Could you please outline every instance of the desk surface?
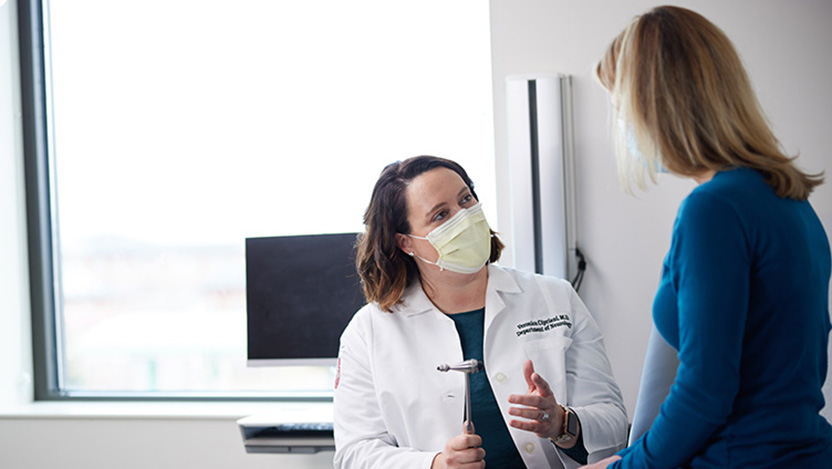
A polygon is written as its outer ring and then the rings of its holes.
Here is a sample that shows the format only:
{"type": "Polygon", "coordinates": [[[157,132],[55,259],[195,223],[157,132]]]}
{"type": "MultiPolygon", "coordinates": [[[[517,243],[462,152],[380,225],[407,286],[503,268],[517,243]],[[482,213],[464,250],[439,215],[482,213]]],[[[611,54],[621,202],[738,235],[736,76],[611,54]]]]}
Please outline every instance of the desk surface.
{"type": "Polygon", "coordinates": [[[286,407],[265,413],[248,416],[237,420],[247,453],[316,453],[322,451],[335,451],[332,427],[333,416],[332,403],[287,403],[286,407]]]}

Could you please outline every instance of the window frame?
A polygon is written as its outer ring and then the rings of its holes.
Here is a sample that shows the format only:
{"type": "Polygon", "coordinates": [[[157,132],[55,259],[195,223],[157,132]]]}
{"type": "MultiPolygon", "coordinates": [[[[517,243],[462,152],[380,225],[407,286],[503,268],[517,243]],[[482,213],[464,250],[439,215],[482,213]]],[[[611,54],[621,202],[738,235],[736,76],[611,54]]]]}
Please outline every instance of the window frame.
{"type": "Polygon", "coordinates": [[[54,285],[53,257],[54,253],[51,238],[53,227],[51,214],[53,202],[50,198],[49,181],[53,172],[49,165],[46,79],[42,1],[22,0],[18,4],[18,17],[23,146],[31,316],[32,326],[32,350],[34,374],[34,400],[55,400],[62,397],[58,390],[56,304],[54,285]]]}

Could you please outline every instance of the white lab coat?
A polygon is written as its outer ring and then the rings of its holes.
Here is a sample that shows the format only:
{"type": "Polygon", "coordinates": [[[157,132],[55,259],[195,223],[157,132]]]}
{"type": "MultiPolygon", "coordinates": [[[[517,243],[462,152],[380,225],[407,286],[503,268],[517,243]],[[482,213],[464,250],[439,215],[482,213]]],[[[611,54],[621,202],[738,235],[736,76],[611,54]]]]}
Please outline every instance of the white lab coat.
{"type": "MultiPolygon", "coordinates": [[[[462,433],[464,373],[436,371],[439,364],[453,364],[463,360],[460,340],[453,321],[434,306],[417,283],[406,290],[403,303],[391,313],[384,312],[375,304],[368,304],[356,313],[341,337],[334,401],[335,468],[429,468],[434,457],[451,437],[462,433]]],[[[591,462],[608,456],[623,448],[626,441],[627,419],[620,391],[614,380],[599,328],[568,282],[490,265],[486,296],[484,334],[484,369],[501,410],[508,422],[509,394],[526,394],[528,387],[522,373],[522,362],[531,358],[537,372],[549,383],[559,403],[573,408],[580,419],[584,443],[591,462]]],[[[507,427],[527,468],[572,468],[580,465],[556,449],[553,443],[532,433],[507,427]]]]}

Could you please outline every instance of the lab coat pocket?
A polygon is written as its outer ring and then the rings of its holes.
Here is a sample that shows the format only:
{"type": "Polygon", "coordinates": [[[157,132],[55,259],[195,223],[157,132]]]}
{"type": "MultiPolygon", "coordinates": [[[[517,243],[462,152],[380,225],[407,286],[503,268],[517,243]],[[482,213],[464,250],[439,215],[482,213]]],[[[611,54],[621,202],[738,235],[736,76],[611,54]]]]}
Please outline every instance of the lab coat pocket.
{"type": "Polygon", "coordinates": [[[558,402],[564,405],[568,403],[566,380],[565,357],[572,342],[570,337],[553,335],[544,339],[529,341],[523,344],[526,354],[532,361],[536,372],[547,381],[558,402]]]}

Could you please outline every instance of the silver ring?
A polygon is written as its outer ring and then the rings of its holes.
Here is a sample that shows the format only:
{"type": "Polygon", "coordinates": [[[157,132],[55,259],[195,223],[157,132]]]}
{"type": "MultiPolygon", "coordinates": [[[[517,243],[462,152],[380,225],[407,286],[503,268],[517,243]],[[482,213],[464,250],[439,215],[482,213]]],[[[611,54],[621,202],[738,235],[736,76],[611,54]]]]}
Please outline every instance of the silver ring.
{"type": "Polygon", "coordinates": [[[542,422],[549,419],[549,415],[548,412],[542,410],[542,417],[538,420],[542,422]]]}

